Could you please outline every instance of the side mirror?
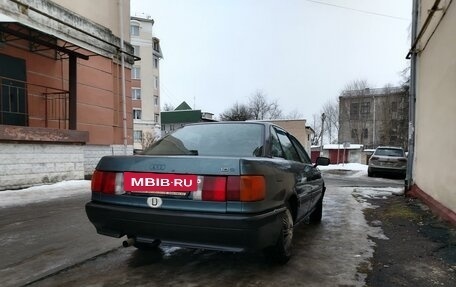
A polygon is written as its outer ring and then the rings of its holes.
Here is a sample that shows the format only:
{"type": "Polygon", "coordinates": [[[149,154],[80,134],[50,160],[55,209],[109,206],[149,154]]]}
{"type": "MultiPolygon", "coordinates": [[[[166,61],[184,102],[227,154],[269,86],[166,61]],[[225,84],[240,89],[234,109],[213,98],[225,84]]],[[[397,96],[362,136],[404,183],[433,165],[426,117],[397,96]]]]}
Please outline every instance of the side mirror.
{"type": "Polygon", "coordinates": [[[317,165],[326,166],[330,164],[330,159],[326,157],[318,157],[316,160],[316,162],[314,166],[315,167],[319,166],[317,165]]]}

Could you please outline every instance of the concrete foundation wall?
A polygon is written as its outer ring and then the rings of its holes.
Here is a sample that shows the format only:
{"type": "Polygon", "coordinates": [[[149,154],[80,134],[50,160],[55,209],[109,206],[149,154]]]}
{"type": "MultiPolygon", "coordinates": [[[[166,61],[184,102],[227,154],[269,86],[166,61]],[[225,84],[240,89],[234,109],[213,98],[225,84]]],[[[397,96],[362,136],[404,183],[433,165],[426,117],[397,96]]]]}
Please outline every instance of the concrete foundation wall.
{"type": "MultiPolygon", "coordinates": [[[[96,165],[102,156],[109,155],[124,155],[124,145],[99,146],[95,145],[67,144],[31,143],[0,143],[0,190],[24,188],[35,185],[59,182],[65,180],[79,180],[92,174],[96,165]]],[[[129,145],[127,148],[127,155],[133,154],[133,146],[129,145]]]]}
{"type": "MultiPolygon", "coordinates": [[[[86,145],[83,152],[84,156],[84,176],[91,176],[98,162],[103,156],[114,155],[124,155],[124,145],[113,145],[109,146],[95,145],[86,145]]],[[[133,155],[133,145],[128,145],[127,148],[127,155],[133,155]]]]}
{"type": "Polygon", "coordinates": [[[33,185],[51,183],[64,180],[83,179],[84,175],[84,162],[83,145],[69,144],[50,144],[0,143],[0,190],[21,188],[33,185]]]}

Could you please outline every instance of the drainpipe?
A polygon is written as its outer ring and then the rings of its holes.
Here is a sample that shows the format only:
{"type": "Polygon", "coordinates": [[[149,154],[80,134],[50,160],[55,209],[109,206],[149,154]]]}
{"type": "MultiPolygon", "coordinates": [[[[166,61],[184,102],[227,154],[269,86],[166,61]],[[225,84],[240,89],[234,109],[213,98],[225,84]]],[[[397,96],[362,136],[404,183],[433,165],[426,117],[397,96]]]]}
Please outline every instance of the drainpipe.
{"type": "Polygon", "coordinates": [[[417,44],[418,14],[418,10],[419,0],[413,0],[412,17],[412,29],[411,33],[412,39],[412,48],[410,51],[411,66],[410,75],[409,100],[409,117],[408,140],[408,148],[407,167],[405,183],[405,190],[408,191],[411,187],[413,183],[413,166],[415,143],[415,124],[416,92],[417,62],[417,51],[413,49],[417,44]]]}
{"type": "Polygon", "coordinates": [[[372,144],[372,148],[375,148],[375,144],[376,130],[376,110],[375,95],[371,96],[373,97],[373,127],[372,144]]]}
{"type": "Polygon", "coordinates": [[[118,0],[119,5],[120,35],[120,46],[121,52],[120,50],[121,62],[121,89],[122,95],[123,129],[123,135],[124,155],[128,154],[127,153],[127,144],[128,146],[127,137],[127,118],[126,103],[125,80],[125,71],[124,48],[124,34],[123,11],[123,5],[122,0],[118,0]]]}

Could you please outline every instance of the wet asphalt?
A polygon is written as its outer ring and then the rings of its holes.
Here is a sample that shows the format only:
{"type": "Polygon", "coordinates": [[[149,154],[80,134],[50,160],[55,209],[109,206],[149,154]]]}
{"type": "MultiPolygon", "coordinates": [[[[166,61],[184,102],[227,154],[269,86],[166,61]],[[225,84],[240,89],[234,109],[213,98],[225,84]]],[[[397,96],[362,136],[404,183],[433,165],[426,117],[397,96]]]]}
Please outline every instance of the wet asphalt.
{"type": "Polygon", "coordinates": [[[0,209],[0,276],[3,286],[196,286],[361,286],[365,284],[366,274],[360,270],[365,269],[373,255],[375,243],[370,238],[383,238],[381,227],[373,227],[367,223],[363,213],[366,203],[358,200],[352,195],[353,187],[399,187],[403,185],[403,180],[359,177],[349,174],[324,173],[327,189],[324,203],[323,219],[320,225],[300,225],[296,228],[294,238],[294,255],[287,265],[281,266],[266,261],[261,254],[246,254],[187,249],[170,246],[163,246],[157,251],[141,252],[132,247],[128,248],[121,248],[122,239],[115,239],[95,234],[95,230],[85,216],[84,205],[89,199],[90,192],[64,200],[59,200],[0,209]]]}

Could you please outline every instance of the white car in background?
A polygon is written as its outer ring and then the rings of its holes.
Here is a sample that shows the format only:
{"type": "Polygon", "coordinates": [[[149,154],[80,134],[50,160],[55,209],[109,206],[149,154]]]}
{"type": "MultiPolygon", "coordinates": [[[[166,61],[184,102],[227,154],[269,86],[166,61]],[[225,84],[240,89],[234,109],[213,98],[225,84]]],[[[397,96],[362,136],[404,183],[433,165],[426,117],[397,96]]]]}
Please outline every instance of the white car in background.
{"type": "Polygon", "coordinates": [[[398,175],[405,178],[407,166],[407,159],[404,150],[400,147],[382,146],[378,146],[369,160],[368,171],[369,178],[378,174],[391,174],[398,175]]]}

